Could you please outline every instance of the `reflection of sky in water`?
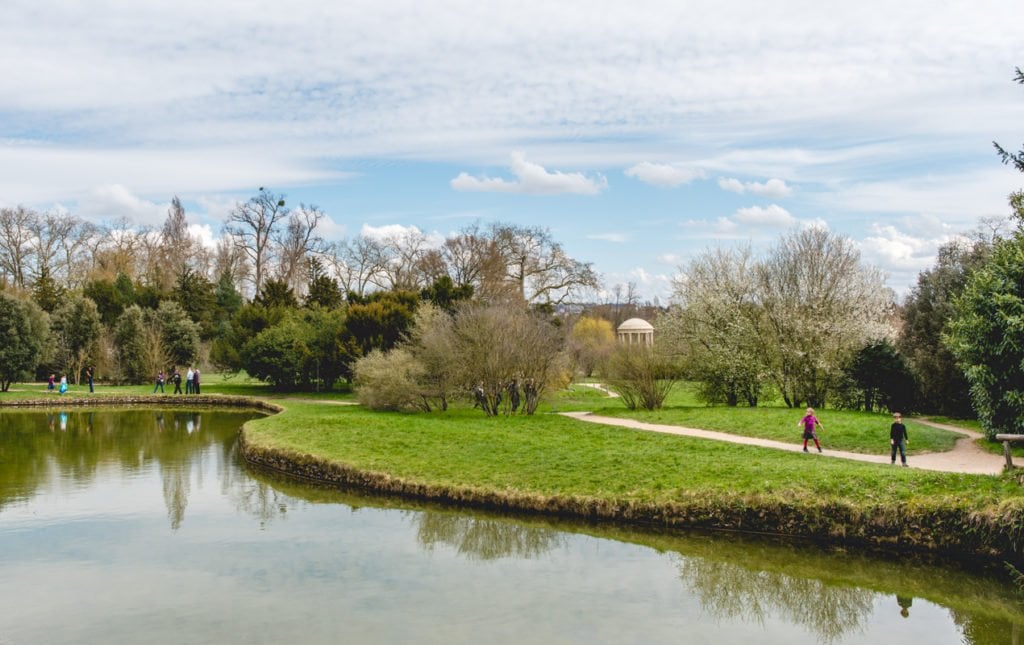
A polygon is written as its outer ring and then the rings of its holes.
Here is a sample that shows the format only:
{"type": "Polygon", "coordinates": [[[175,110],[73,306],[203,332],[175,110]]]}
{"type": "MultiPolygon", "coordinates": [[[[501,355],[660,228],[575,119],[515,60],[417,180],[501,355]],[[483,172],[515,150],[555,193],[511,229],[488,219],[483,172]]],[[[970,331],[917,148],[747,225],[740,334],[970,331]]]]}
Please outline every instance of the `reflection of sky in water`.
{"type": "Polygon", "coordinates": [[[826,588],[817,580],[747,571],[739,567],[607,539],[467,515],[313,503],[289,497],[239,471],[221,443],[199,443],[186,464],[151,460],[128,474],[113,460],[99,465],[89,481],[48,480],[28,502],[14,502],[0,510],[0,643],[219,642],[600,643],[817,643],[828,630],[798,619],[801,598],[852,597],[863,604],[834,643],[962,643],[962,636],[946,609],[915,597],[908,619],[900,616],[895,596],[854,588],[826,588]],[[766,593],[773,586],[791,587],[785,601],[766,593]],[[714,587],[732,576],[729,591],[716,595],[714,587]],[[761,602],[761,612],[745,611],[742,603],[761,602]]]}

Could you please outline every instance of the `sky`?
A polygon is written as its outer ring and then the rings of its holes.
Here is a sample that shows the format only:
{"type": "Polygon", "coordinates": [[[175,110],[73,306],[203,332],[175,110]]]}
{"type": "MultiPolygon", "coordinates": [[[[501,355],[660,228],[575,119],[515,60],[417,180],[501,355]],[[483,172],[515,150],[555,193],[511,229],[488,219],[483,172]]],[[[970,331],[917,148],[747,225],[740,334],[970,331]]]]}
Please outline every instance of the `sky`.
{"type": "Polygon", "coordinates": [[[1013,83],[1014,67],[1024,66],[1024,4],[1020,0],[843,2],[706,0],[611,2],[602,0],[543,2],[292,0],[288,2],[99,0],[3,0],[0,11],[0,207],[23,205],[41,210],[65,210],[98,223],[126,217],[138,226],[161,226],[173,196],[181,197],[196,233],[216,239],[232,206],[265,188],[285,195],[289,205],[314,204],[328,214],[321,231],[328,240],[414,228],[439,241],[478,221],[545,227],[573,258],[593,264],[608,289],[633,282],[642,300],[669,299],[672,279],[691,258],[712,247],[750,244],[759,253],[799,226],[822,226],[856,241],[865,263],[882,268],[897,295],[905,295],[919,272],[933,265],[938,246],[977,228],[981,219],[1008,216],[1007,195],[1024,187],[1024,176],[999,162],[991,142],[1018,151],[1024,138],[1024,87],[1013,83]]]}

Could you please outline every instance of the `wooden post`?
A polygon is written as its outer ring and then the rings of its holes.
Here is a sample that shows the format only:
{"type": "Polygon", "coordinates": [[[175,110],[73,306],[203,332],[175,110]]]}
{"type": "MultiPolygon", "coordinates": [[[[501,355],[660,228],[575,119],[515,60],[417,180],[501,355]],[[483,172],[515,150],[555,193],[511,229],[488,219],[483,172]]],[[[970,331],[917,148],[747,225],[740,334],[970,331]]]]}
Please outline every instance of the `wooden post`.
{"type": "Polygon", "coordinates": [[[1004,449],[1004,454],[1006,461],[1006,469],[1011,470],[1014,468],[1012,460],[1011,445],[1010,447],[1011,441],[1024,441],[1024,435],[1020,434],[998,434],[994,437],[999,441],[1002,441],[1004,449]]]}

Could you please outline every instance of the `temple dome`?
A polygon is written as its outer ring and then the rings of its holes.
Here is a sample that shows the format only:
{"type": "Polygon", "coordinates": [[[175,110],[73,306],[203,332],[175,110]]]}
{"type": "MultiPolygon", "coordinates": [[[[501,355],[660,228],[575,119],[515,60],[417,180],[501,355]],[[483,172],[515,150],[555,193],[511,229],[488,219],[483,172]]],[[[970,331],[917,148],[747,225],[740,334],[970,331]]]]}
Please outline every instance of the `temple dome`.
{"type": "Polygon", "coordinates": [[[632,318],[623,322],[617,329],[619,332],[651,332],[655,329],[651,324],[644,320],[639,318],[632,318]]]}

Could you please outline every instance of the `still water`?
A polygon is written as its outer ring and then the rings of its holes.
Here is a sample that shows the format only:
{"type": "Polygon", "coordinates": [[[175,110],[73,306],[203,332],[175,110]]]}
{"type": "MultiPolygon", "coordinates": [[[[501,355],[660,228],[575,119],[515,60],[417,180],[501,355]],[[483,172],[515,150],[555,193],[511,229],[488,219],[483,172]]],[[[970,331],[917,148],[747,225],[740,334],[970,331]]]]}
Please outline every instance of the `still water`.
{"type": "Polygon", "coordinates": [[[237,458],[236,431],[255,412],[175,410],[0,412],[0,645],[75,643],[739,643],[1024,643],[1024,603],[999,576],[971,574],[956,566],[826,551],[815,546],[723,535],[644,532],[532,518],[511,518],[356,495],[284,480],[249,470],[237,458]]]}

